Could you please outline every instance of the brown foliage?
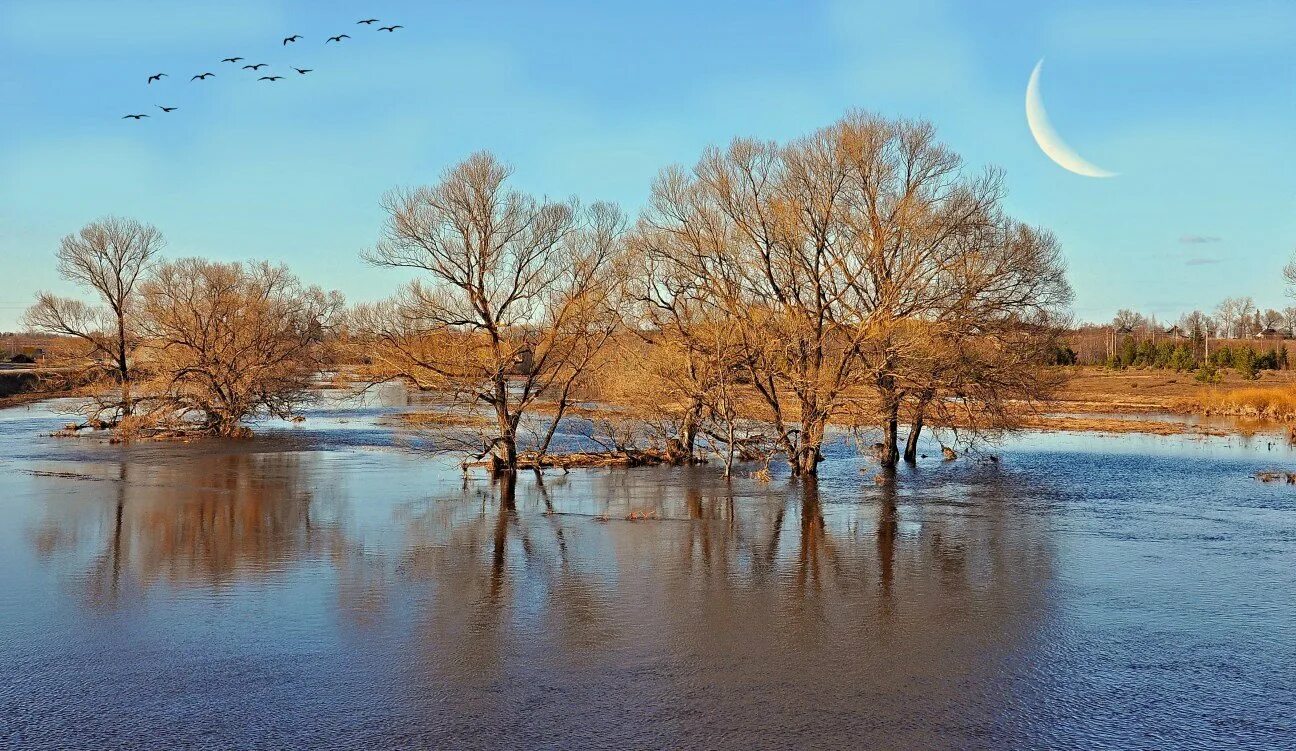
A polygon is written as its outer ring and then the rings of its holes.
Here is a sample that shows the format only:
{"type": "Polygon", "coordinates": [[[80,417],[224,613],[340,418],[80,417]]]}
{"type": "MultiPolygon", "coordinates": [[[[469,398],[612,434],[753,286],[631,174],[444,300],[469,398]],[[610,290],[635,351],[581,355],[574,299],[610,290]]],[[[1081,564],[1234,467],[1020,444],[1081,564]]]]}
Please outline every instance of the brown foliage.
{"type": "MultiPolygon", "coordinates": [[[[897,462],[896,431],[903,402],[912,391],[944,398],[951,384],[975,380],[953,374],[956,368],[923,367],[937,340],[957,354],[965,338],[1014,337],[1050,330],[1052,313],[1070,299],[1053,237],[1011,221],[998,210],[1002,192],[997,172],[968,175],[957,156],[936,141],[931,125],[853,114],[829,127],[786,145],[736,139],[726,150],[710,149],[692,170],[667,169],[658,180],[633,242],[654,270],[654,287],[640,294],[654,323],[664,316],[686,330],[701,319],[733,331],[741,351],[739,363],[769,411],[774,432],[796,473],[814,474],[827,427],[851,407],[852,394],[867,386],[876,397],[874,409],[885,433],[883,464],[897,462]]],[[[959,398],[996,402],[1000,389],[958,390],[959,398]]],[[[1011,371],[1007,358],[968,358],[963,353],[954,362],[975,362],[982,373],[995,361],[1011,371]]]]}
{"type": "Polygon", "coordinates": [[[374,379],[397,379],[450,393],[459,404],[485,406],[495,415],[495,432],[484,437],[482,454],[494,452],[505,467],[517,467],[519,425],[535,400],[548,391],[557,401],[557,413],[537,448],[542,454],[592,360],[617,327],[615,273],[623,221],[616,207],[598,203],[583,211],[575,201],[557,202],[536,199],[505,187],[510,169],[485,153],[476,154],[447,172],[436,186],[393,192],[383,201],[388,217],[384,238],[366,257],[377,265],[414,269],[424,274],[389,301],[356,310],[356,335],[370,350],[374,379]]]}
{"type": "Polygon", "coordinates": [[[240,422],[259,413],[289,418],[295,408],[308,398],[311,381],[328,360],[323,338],[343,305],[340,295],[304,285],[284,267],[261,263],[218,263],[195,259],[185,259],[160,266],[142,287],[141,326],[146,338],[143,353],[152,376],[145,389],[150,416],[163,425],[189,427],[226,436],[241,435],[240,422]]]}

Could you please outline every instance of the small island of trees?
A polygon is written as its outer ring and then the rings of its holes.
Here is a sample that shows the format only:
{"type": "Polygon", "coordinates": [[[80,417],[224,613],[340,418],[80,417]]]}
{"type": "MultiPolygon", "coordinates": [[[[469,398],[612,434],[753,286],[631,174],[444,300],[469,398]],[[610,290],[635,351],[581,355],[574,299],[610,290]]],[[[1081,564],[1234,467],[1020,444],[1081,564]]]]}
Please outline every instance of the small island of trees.
{"type": "Polygon", "coordinates": [[[1055,236],[1005,213],[1003,175],[995,169],[972,170],[923,123],[855,113],[786,144],[741,138],[706,150],[694,164],[662,169],[641,212],[630,218],[613,204],[547,199],[514,188],[509,166],[484,151],[448,168],[434,184],[388,193],[378,242],[360,255],[369,263],[408,271],[408,282],[386,300],[346,307],[340,294],[304,284],[285,267],[265,262],[217,263],[201,259],[162,260],[162,232],[132,219],[104,218],[63,239],[58,252],[59,271],[95,302],[41,293],[25,318],[29,329],[62,337],[53,370],[91,396],[84,425],[108,429],[122,439],[183,434],[244,435],[248,419],[268,415],[294,419],[326,373],[360,385],[397,381],[440,398],[439,443],[497,472],[574,463],[554,453],[564,419],[589,419],[604,455],[625,463],[719,462],[728,475],[741,463],[784,461],[793,475],[814,476],[831,433],[847,432],[886,469],[916,458],[924,430],[938,435],[942,445],[972,444],[1016,429],[1057,391],[1072,364],[1193,371],[1207,383],[1229,368],[1248,376],[1289,365],[1286,347],[1256,338],[1296,323],[1296,311],[1259,311],[1249,298],[1229,298],[1212,317],[1195,311],[1170,328],[1126,310],[1109,326],[1072,327],[1066,313],[1072,296],[1055,236]]]}

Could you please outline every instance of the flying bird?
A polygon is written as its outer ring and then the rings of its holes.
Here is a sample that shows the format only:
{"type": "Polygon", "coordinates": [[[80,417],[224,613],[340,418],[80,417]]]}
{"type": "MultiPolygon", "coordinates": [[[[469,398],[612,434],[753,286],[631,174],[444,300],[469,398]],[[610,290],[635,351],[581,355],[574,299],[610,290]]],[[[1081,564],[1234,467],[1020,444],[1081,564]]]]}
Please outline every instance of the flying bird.
{"type": "Polygon", "coordinates": [[[294,70],[300,74],[303,75],[313,71],[313,69],[301,69],[290,66],[294,70]]]}
{"type": "Polygon", "coordinates": [[[147,83],[150,84],[155,81],[159,81],[163,77],[167,77],[167,74],[163,73],[158,73],[148,77],[147,83]]]}
{"type": "Polygon", "coordinates": [[[149,117],[149,115],[145,114],[129,114],[122,117],[122,119],[132,119],[137,120],[149,117]]]}
{"type": "Polygon", "coordinates": [[[351,37],[346,34],[342,34],[330,37],[326,40],[326,44],[330,42],[341,42],[342,39],[350,39],[351,37]]]}
{"type": "Polygon", "coordinates": [[[165,113],[169,113],[179,108],[177,107],[168,107],[159,105],[155,105],[165,113]]]}
{"type": "Polygon", "coordinates": [[[362,20],[355,22],[358,24],[372,25],[371,24],[379,21],[379,19],[374,19],[370,19],[362,20]]]}
{"type": "Polygon", "coordinates": [[[245,58],[239,57],[229,57],[221,60],[221,62],[236,63],[241,61],[245,58]]]}
{"type": "Polygon", "coordinates": [[[197,80],[204,80],[208,77],[214,76],[214,73],[208,72],[198,75],[193,76],[190,81],[197,80]]]}
{"type": "Polygon", "coordinates": [[[293,36],[287,37],[283,39],[283,45],[290,43],[294,43],[303,37],[299,35],[295,34],[293,36]]]}
{"type": "Polygon", "coordinates": [[[255,71],[262,67],[266,67],[267,64],[260,64],[250,65],[252,64],[243,66],[243,69],[249,69],[255,71]]]}
{"type": "Polygon", "coordinates": [[[271,76],[264,76],[258,79],[260,81],[271,81],[271,82],[279,80],[283,78],[282,76],[273,75],[271,76]]]}
{"type": "Polygon", "coordinates": [[[380,32],[381,31],[393,32],[397,29],[404,27],[400,25],[393,25],[391,26],[379,27],[380,32]]]}

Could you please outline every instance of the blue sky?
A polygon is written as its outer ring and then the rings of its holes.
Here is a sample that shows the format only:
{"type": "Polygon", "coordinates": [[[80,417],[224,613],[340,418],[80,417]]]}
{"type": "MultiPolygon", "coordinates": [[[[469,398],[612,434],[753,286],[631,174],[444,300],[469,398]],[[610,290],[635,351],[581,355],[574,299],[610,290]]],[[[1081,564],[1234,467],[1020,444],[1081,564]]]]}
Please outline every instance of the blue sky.
{"type": "Polygon", "coordinates": [[[156,224],[169,238],[168,256],[285,260],[307,281],[342,290],[355,301],[382,298],[408,276],[363,265],[357,254],[376,239],[383,218],[377,200],[391,187],[433,182],[442,169],[477,149],[489,149],[516,167],[516,186],[538,193],[617,202],[637,210],[660,166],[693,162],[704,146],[742,135],[785,140],[829,123],[851,107],[932,120],[948,143],[974,165],[995,164],[1006,169],[1010,210],[1024,220],[1053,229],[1063,241],[1081,319],[1105,319],[1122,306],[1168,317],[1231,295],[1253,295],[1264,308],[1286,306],[1279,270],[1296,244],[1296,2],[1210,2],[740,2],[288,1],[0,0],[0,269],[0,330],[12,328],[37,288],[73,293],[53,270],[57,239],[99,215],[120,213],[156,224]],[[1024,91],[1031,68],[1046,57],[1041,88],[1055,127],[1082,156],[1121,175],[1107,180],[1075,176],[1049,161],[1032,140],[1024,118],[1024,91]],[[268,64],[291,79],[268,85],[218,59],[233,55],[268,64]],[[353,23],[369,15],[407,27],[389,35],[353,23]],[[131,111],[153,115],[140,123],[118,119],[131,111]],[[161,70],[171,77],[147,87],[145,77],[161,70]],[[306,38],[286,49],[279,40],[295,32],[306,38]],[[323,45],[335,33],[352,34],[343,45],[323,45]],[[187,80],[204,70],[218,74],[204,83],[187,80]],[[303,79],[286,65],[316,69],[303,79]],[[166,116],[154,104],[181,107],[166,116]]]}

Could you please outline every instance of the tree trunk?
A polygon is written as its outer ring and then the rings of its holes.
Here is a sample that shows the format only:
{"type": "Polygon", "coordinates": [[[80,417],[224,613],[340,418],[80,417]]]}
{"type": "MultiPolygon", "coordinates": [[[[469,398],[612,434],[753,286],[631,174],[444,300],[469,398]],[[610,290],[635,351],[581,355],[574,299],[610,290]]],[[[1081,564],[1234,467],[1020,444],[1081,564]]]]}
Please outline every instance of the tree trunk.
{"type": "Polygon", "coordinates": [[[501,463],[500,470],[507,472],[517,472],[517,451],[516,436],[520,415],[512,414],[509,407],[506,377],[502,372],[494,375],[494,399],[493,404],[496,414],[498,428],[500,432],[494,450],[501,463]]]}
{"type": "Polygon", "coordinates": [[[921,416],[916,416],[907,438],[906,445],[903,456],[903,461],[909,464],[916,464],[917,456],[917,449],[918,441],[923,425],[921,416]]]}
{"type": "Polygon", "coordinates": [[[903,459],[906,463],[915,464],[917,459],[917,450],[919,437],[924,426],[925,409],[931,397],[925,396],[916,405],[910,431],[907,438],[903,459]]]}
{"type": "Polygon", "coordinates": [[[500,470],[510,473],[515,473],[518,465],[516,438],[515,433],[511,430],[501,437],[498,446],[501,451],[500,458],[502,465],[500,470]]]}
{"type": "Polygon", "coordinates": [[[545,435],[537,451],[537,465],[546,455],[557,428],[564,416],[568,404],[570,388],[570,382],[563,387],[558,403],[555,415],[547,430],[545,435]]]}
{"type": "Polygon", "coordinates": [[[822,460],[821,447],[826,429],[827,415],[817,413],[803,406],[803,415],[809,415],[802,419],[800,435],[795,455],[790,458],[792,473],[800,477],[816,477],[818,465],[822,460]]]}
{"type": "Polygon", "coordinates": [[[888,399],[884,422],[884,432],[881,450],[879,454],[879,463],[883,468],[894,469],[898,463],[900,456],[898,448],[898,400],[888,399]]]}
{"type": "Polygon", "coordinates": [[[125,339],[125,319],[120,309],[117,313],[118,339],[117,364],[121,381],[121,387],[122,401],[120,410],[122,417],[130,416],[132,412],[129,363],[125,339]]]}
{"type": "Polygon", "coordinates": [[[666,450],[667,460],[673,464],[690,464],[694,462],[696,449],[696,440],[701,417],[702,402],[695,398],[691,403],[689,409],[682,420],[677,436],[668,440],[666,450]]]}
{"type": "Polygon", "coordinates": [[[883,407],[883,440],[878,456],[880,465],[885,469],[894,469],[899,462],[898,437],[899,411],[902,396],[897,389],[894,375],[884,374],[878,377],[877,386],[883,407]]]}

